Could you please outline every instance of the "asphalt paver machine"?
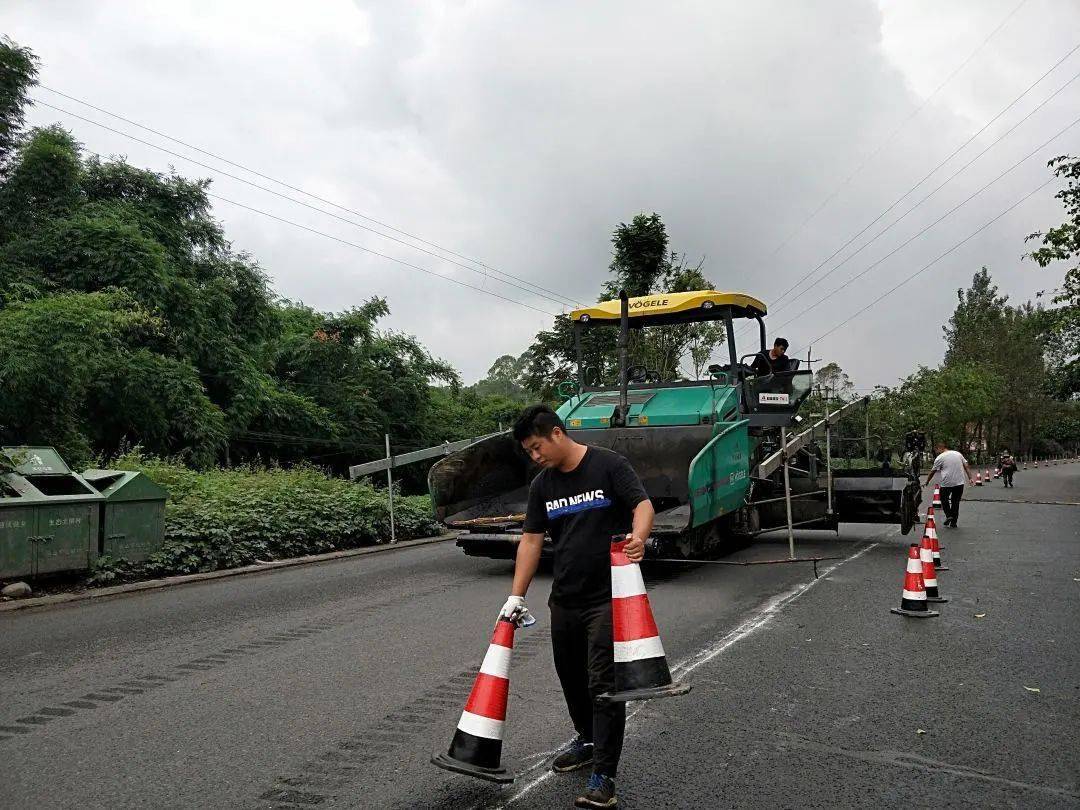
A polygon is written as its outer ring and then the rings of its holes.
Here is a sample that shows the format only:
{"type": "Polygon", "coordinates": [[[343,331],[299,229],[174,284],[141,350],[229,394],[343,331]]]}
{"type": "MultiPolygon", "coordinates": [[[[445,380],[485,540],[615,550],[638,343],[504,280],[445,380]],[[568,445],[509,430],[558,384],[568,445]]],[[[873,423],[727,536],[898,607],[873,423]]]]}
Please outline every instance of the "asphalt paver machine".
{"type": "MultiPolygon", "coordinates": [[[[618,451],[633,464],[656,510],[654,530],[646,556],[694,558],[717,553],[773,529],[792,527],[835,529],[841,522],[898,523],[906,535],[916,519],[921,491],[915,474],[887,466],[840,470],[832,463],[839,445],[834,431],[841,418],[860,403],[844,403],[807,421],[797,413],[812,391],[813,372],[793,359],[784,371],[774,369],[766,348],[765,303],[746,294],[704,290],[615,299],[571,312],[578,363],[577,377],[558,386],[565,400],[557,410],[574,440],[618,451]],[[726,340],[726,363],[711,366],[704,379],[657,382],[649,368],[627,365],[632,331],[710,322],[722,327],[726,340]],[[582,362],[582,338],[588,329],[618,327],[618,384],[605,386],[582,362]],[[756,324],[755,351],[740,357],[736,348],[735,323],[747,319],[756,324]]],[[[440,460],[429,472],[429,486],[438,519],[450,528],[462,531],[457,543],[467,554],[497,558],[512,558],[521,534],[529,483],[539,470],[508,432],[483,439],[440,460]]]]}

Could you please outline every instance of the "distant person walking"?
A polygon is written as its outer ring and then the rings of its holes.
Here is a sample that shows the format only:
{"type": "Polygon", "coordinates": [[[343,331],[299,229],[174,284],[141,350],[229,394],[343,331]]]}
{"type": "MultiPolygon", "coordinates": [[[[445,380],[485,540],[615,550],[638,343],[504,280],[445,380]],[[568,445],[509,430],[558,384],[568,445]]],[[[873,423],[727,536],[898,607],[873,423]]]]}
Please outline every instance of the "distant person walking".
{"type": "Polygon", "coordinates": [[[948,448],[945,442],[940,441],[935,444],[936,457],[932,468],[927,476],[926,483],[928,487],[935,474],[940,474],[941,499],[946,518],[943,526],[957,528],[959,506],[965,483],[974,483],[967,459],[959,452],[948,448]]]}
{"type": "Polygon", "coordinates": [[[1004,487],[1009,488],[1014,488],[1013,480],[1013,476],[1017,469],[1017,465],[1011,454],[1006,452],[1001,459],[1000,466],[1002,478],[1004,483],[1004,487]]]}

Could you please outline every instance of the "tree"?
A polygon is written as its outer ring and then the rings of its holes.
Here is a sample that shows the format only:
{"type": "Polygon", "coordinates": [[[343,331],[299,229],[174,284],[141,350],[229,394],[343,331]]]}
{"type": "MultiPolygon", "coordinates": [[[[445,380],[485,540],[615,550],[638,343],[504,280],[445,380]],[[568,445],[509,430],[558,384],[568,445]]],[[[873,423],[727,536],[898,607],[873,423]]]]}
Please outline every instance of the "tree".
{"type": "Polygon", "coordinates": [[[985,367],[1002,380],[1000,402],[976,427],[979,442],[994,447],[1008,445],[1022,453],[1045,416],[1049,401],[1046,395],[1048,379],[1044,357],[1046,313],[1028,304],[1018,307],[1010,306],[1007,296],[1001,296],[984,266],[974,277],[968,290],[958,290],[958,306],[943,329],[946,339],[945,365],[965,364],[985,367]]]}
{"type": "Polygon", "coordinates": [[[980,427],[993,412],[1002,394],[1004,380],[983,365],[955,363],[943,365],[940,369],[921,368],[900,383],[896,404],[911,424],[926,427],[934,440],[944,440],[952,446],[967,448],[973,441],[978,447],[985,439],[980,427]]]}
{"type": "MultiPolygon", "coordinates": [[[[629,224],[621,222],[612,235],[613,250],[608,279],[601,286],[600,301],[616,299],[622,289],[631,297],[664,292],[682,292],[712,288],[712,283],[703,275],[701,263],[689,265],[684,255],[668,251],[668,235],[659,214],[637,214],[629,224]]],[[[670,382],[686,375],[685,359],[692,363],[694,377],[700,377],[717,347],[727,341],[724,328],[714,323],[668,326],[662,329],[631,331],[628,347],[629,365],[645,366],[653,378],[670,382]]],[[[528,360],[523,383],[535,397],[550,401],[555,400],[557,383],[577,378],[572,321],[566,316],[557,316],[552,329],[539,332],[528,350],[528,360]]],[[[582,333],[582,355],[587,384],[615,384],[617,380],[617,328],[613,326],[591,327],[582,333]]]]}
{"type": "Polygon", "coordinates": [[[195,464],[211,463],[225,437],[224,414],[207,399],[193,366],[136,348],[160,334],[163,324],[125,292],[116,290],[91,293],[64,293],[11,304],[0,310],[0,439],[7,444],[52,444],[75,466],[89,461],[94,449],[110,443],[115,448],[125,436],[145,442],[153,451],[163,452],[181,447],[195,464]]]}
{"type": "Polygon", "coordinates": [[[668,269],[668,237],[665,224],[656,212],[647,215],[642,213],[635,215],[630,224],[619,223],[612,236],[612,260],[608,270],[612,277],[603,285],[604,298],[615,299],[623,289],[631,297],[647,295],[657,289],[657,283],[668,269]]]}
{"type": "Polygon", "coordinates": [[[17,140],[25,119],[25,109],[29,102],[29,89],[35,85],[38,71],[38,60],[28,48],[21,47],[5,36],[0,38],[0,177],[7,157],[17,140]]]}
{"type": "Polygon", "coordinates": [[[523,403],[530,399],[524,381],[529,361],[529,354],[527,350],[517,357],[509,354],[503,355],[496,359],[489,369],[485,377],[472,386],[472,390],[480,396],[495,396],[523,403]]]}
{"type": "MultiPolygon", "coordinates": [[[[1051,379],[1058,396],[1064,398],[1080,396],[1080,262],[1067,268],[1063,284],[1051,300],[1060,306],[1050,312],[1048,324],[1051,337],[1047,349],[1051,362],[1051,379]]],[[[1028,254],[1041,268],[1060,261],[1067,262],[1080,256],[1080,158],[1060,156],[1047,163],[1055,175],[1065,181],[1065,186],[1054,196],[1063,202],[1067,219],[1061,225],[1028,235],[1026,241],[1038,240],[1042,246],[1028,254]]]]}
{"type": "Polygon", "coordinates": [[[836,362],[830,362],[821,368],[815,375],[815,385],[822,389],[827,389],[830,399],[837,399],[845,402],[853,397],[854,386],[849,377],[836,362]]]}

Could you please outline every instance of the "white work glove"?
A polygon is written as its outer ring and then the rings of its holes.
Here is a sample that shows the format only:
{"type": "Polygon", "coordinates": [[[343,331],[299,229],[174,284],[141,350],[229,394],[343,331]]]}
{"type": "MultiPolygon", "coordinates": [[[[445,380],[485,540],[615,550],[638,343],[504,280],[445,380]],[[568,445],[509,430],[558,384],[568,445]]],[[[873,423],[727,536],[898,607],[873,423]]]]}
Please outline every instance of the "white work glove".
{"type": "Polygon", "coordinates": [[[528,627],[535,623],[536,619],[529,611],[524,597],[511,595],[508,599],[500,611],[499,618],[506,618],[513,622],[519,627],[528,627]]]}

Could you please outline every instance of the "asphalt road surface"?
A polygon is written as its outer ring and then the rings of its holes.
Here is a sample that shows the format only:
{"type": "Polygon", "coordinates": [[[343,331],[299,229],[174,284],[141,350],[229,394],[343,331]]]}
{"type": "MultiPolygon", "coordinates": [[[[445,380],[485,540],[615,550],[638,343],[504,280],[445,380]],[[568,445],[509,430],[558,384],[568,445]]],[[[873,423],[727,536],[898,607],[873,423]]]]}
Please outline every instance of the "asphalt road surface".
{"type": "MultiPolygon", "coordinates": [[[[501,787],[440,771],[427,760],[448,745],[510,580],[509,564],[469,558],[449,543],[49,609],[0,614],[0,808],[544,808],[569,806],[587,774],[552,775],[549,760],[572,735],[550,658],[546,601],[549,581],[541,575],[528,599],[539,623],[517,633],[503,762],[519,774],[514,784],[501,787]]],[[[672,669],[695,687],[689,696],[632,705],[618,785],[622,807],[1080,807],[1080,505],[1080,463],[1017,473],[1015,491],[996,484],[969,491],[957,530],[940,529],[948,570],[938,578],[947,602],[936,619],[912,620],[888,612],[899,603],[908,538],[891,527],[844,526],[840,533],[798,533],[798,553],[840,557],[820,564],[818,580],[809,564],[759,566],[653,565],[644,574],[672,669]]],[[[773,534],[727,560],[774,559],[786,556],[786,540],[773,534]]]]}

